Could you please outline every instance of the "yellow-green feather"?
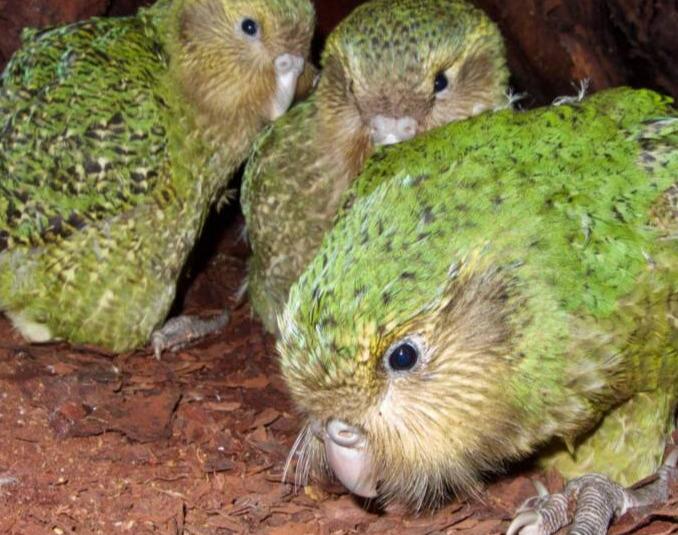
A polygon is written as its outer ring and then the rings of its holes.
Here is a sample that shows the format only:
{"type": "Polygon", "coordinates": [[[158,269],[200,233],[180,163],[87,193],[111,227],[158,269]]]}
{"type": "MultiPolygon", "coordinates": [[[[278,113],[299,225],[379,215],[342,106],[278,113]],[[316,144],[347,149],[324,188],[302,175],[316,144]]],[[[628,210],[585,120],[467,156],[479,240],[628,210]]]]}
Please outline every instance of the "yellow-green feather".
{"type": "MultiPolygon", "coordinates": [[[[32,340],[63,339],[76,343],[95,344],[117,352],[141,346],[164,320],[175,296],[176,282],[213,203],[220,198],[268,112],[260,110],[267,102],[238,100],[210,110],[189,91],[210,83],[207,71],[188,88],[181,79],[185,62],[219,69],[219,83],[235,95],[260,94],[273,81],[257,71],[248,77],[237,76],[237,57],[211,56],[204,50],[196,60],[189,55],[201,45],[181,34],[183,9],[198,4],[189,0],[162,0],[135,16],[115,19],[97,18],[52,30],[26,32],[26,41],[3,72],[0,102],[0,309],[32,340]]],[[[314,10],[306,0],[276,0],[272,2],[250,2],[258,13],[269,14],[270,31],[298,30],[290,43],[309,42],[314,10]]],[[[228,3],[211,2],[214,17],[206,25],[226,20],[228,3]]],[[[211,31],[233,32],[230,21],[225,29],[216,25],[211,31]]]]}
{"type": "Polygon", "coordinates": [[[281,326],[282,369],[297,405],[313,419],[341,418],[368,431],[387,493],[407,499],[422,480],[439,491],[441,478],[454,488],[467,485],[470,474],[497,469],[552,442],[561,453],[552,458],[569,473],[594,468],[628,482],[651,471],[662,453],[656,448],[669,428],[678,397],[678,359],[676,309],[678,290],[678,211],[674,210],[678,171],[678,119],[669,99],[653,92],[619,89],[598,93],[579,104],[544,108],[524,113],[496,112],[440,128],[410,142],[378,151],[350,191],[334,228],[327,234],[316,257],[292,289],[281,326]],[[421,336],[431,347],[430,361],[412,377],[414,393],[402,397],[403,406],[389,408],[411,426],[387,436],[377,412],[388,388],[405,389],[406,376],[392,384],[381,361],[388,345],[409,334],[421,336]],[[407,435],[426,431],[430,451],[406,458],[392,442],[423,443],[425,437],[407,435]],[[637,448],[629,437],[641,429],[647,433],[637,448]],[[566,443],[575,455],[562,453],[566,443]]]}
{"type": "MultiPolygon", "coordinates": [[[[466,0],[372,0],[356,8],[329,36],[322,58],[323,70],[316,93],[274,124],[263,134],[252,153],[245,171],[241,200],[253,253],[249,268],[248,286],[250,302],[268,330],[274,332],[290,287],[313,256],[336,214],[340,198],[374,149],[363,123],[372,113],[409,114],[408,108],[434,106],[433,80],[438,73],[455,68],[450,83],[460,92],[452,99],[458,107],[448,116],[438,109],[436,119],[427,116],[425,121],[449,122],[472,114],[473,105],[482,102],[485,109],[504,105],[508,73],[501,34],[487,16],[466,0]],[[371,96],[357,110],[349,109],[357,99],[356,92],[371,96]],[[473,87],[464,91],[466,81],[473,87]]],[[[422,131],[431,127],[426,124],[420,124],[422,131]]]]}

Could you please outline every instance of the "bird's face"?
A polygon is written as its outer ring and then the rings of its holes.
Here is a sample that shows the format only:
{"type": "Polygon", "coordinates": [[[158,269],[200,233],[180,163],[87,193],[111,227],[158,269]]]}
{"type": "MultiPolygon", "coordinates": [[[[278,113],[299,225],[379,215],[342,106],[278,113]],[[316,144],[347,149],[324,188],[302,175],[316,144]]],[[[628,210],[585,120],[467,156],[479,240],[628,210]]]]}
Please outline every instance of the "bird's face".
{"type": "Polygon", "coordinates": [[[287,110],[293,99],[299,78],[306,67],[314,25],[314,12],[309,0],[184,0],[177,3],[177,46],[174,52],[179,66],[178,70],[185,91],[203,112],[217,116],[237,115],[268,121],[275,119],[287,110]]]}
{"type": "Polygon", "coordinates": [[[302,476],[309,469],[328,468],[350,491],[363,496],[402,500],[417,508],[444,497],[448,491],[473,488],[479,474],[523,453],[527,446],[523,443],[516,404],[508,379],[515,351],[512,329],[516,301],[511,294],[511,275],[495,268],[485,254],[467,252],[455,262],[454,232],[441,215],[446,207],[430,198],[422,204],[422,192],[412,190],[406,203],[396,195],[380,198],[378,192],[356,203],[327,237],[318,256],[294,286],[280,325],[281,337],[278,344],[283,374],[298,407],[308,418],[308,425],[298,441],[302,476]]]}
{"type": "Polygon", "coordinates": [[[492,109],[507,105],[506,90],[508,75],[502,38],[496,26],[480,11],[465,2],[457,0],[396,1],[376,0],[360,6],[331,35],[323,56],[324,69],[319,88],[320,94],[326,95],[329,103],[343,103],[353,111],[342,110],[342,116],[368,131],[373,144],[377,145],[397,143],[427,130],[492,109]]]}
{"type": "Polygon", "coordinates": [[[516,433],[516,411],[506,387],[510,366],[510,328],[505,318],[505,289],[489,273],[452,282],[445,288],[436,289],[437,296],[410,315],[387,322],[365,315],[353,320],[336,317],[331,335],[326,325],[328,319],[320,317],[302,336],[302,343],[287,330],[280,345],[284,374],[296,402],[308,418],[299,446],[302,459],[301,472],[326,468],[348,489],[359,496],[402,501],[415,509],[440,502],[449,492],[475,490],[480,473],[494,469],[517,452],[509,450],[502,442],[516,433]]]}

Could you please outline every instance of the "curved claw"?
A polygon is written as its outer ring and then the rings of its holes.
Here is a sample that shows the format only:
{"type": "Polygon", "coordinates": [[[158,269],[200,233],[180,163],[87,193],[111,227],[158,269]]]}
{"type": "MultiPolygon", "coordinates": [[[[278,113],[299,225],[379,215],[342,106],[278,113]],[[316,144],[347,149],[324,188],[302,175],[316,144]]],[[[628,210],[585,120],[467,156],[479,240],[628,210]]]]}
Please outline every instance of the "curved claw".
{"type": "Polygon", "coordinates": [[[622,515],[629,509],[667,501],[669,493],[669,482],[678,476],[678,448],[674,448],[667,456],[662,466],[656,473],[656,479],[640,487],[625,489],[604,475],[594,473],[584,475],[569,482],[561,493],[549,494],[542,482],[532,481],[539,495],[527,499],[519,509],[517,515],[508,528],[507,535],[552,535],[565,526],[571,524],[571,533],[602,534],[606,533],[610,523],[613,519],[622,515]]]}
{"type": "Polygon", "coordinates": [[[541,481],[537,480],[532,480],[533,485],[535,488],[537,492],[539,497],[542,498],[548,497],[550,494],[548,490],[544,484],[541,481]]]}
{"type": "Polygon", "coordinates": [[[660,501],[664,501],[668,499],[669,486],[675,481],[678,481],[678,448],[674,448],[667,456],[662,465],[657,472],[658,477],[664,484],[660,490],[661,494],[659,496],[660,501]]]}
{"type": "Polygon", "coordinates": [[[526,499],[515,512],[519,514],[526,511],[536,511],[547,502],[551,495],[543,483],[536,480],[531,480],[537,494],[526,499]]]}
{"type": "Polygon", "coordinates": [[[212,317],[204,318],[193,316],[182,315],[170,319],[159,329],[152,333],[151,340],[151,345],[153,349],[155,358],[160,360],[163,351],[167,350],[176,351],[197,340],[221,330],[228,324],[230,315],[229,310],[224,310],[223,312],[212,317]]]}
{"type": "Polygon", "coordinates": [[[542,521],[541,515],[535,511],[531,510],[530,511],[526,511],[519,514],[513,519],[507,530],[506,535],[518,535],[519,533],[523,535],[535,535],[539,533],[540,525],[542,521]]]}
{"type": "Polygon", "coordinates": [[[566,496],[560,493],[550,494],[544,485],[539,482],[533,482],[539,495],[528,498],[518,510],[516,516],[508,528],[507,535],[551,535],[555,533],[561,528],[570,523],[568,516],[568,500],[566,496]]]}

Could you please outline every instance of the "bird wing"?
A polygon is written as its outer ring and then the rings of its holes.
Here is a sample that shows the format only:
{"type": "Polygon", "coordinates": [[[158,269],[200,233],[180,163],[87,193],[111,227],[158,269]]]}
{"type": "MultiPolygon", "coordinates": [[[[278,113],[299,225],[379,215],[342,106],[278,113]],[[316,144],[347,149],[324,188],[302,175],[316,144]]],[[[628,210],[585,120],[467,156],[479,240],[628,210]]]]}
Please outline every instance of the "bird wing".
{"type": "Polygon", "coordinates": [[[165,131],[167,107],[160,90],[167,60],[154,27],[147,18],[128,17],[116,19],[97,18],[50,30],[24,32],[24,43],[3,72],[0,88],[0,252],[19,246],[37,247],[66,237],[91,223],[109,218],[130,209],[146,197],[163,174],[167,172],[169,160],[165,131]]]}
{"type": "Polygon", "coordinates": [[[250,236],[260,242],[265,239],[269,239],[268,231],[280,236],[284,229],[274,227],[284,222],[285,211],[303,207],[303,202],[290,202],[309,194],[310,182],[314,176],[313,167],[315,153],[309,145],[313,142],[313,122],[312,117],[315,112],[315,103],[312,97],[305,101],[296,105],[280,119],[266,129],[258,138],[252,148],[243,179],[241,202],[246,219],[250,236]],[[272,214],[275,218],[273,225],[271,218],[272,214]]]}

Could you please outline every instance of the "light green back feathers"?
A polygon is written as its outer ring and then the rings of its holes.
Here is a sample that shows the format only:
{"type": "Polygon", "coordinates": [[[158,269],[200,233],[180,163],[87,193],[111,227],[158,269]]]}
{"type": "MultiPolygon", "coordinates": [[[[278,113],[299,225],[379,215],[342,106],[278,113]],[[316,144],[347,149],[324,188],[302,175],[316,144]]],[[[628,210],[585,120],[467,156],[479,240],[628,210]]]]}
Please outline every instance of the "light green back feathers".
{"type": "Polygon", "coordinates": [[[529,280],[549,287],[554,299],[567,311],[589,313],[597,317],[607,317],[615,310],[618,300],[632,290],[639,272],[646,269],[655,249],[666,247],[647,223],[652,205],[675,182],[676,151],[664,154],[664,160],[648,175],[643,167],[646,158],[654,161],[655,155],[640,151],[655,144],[648,138],[639,143],[644,123],[670,113],[667,101],[651,93],[620,90],[595,95],[579,106],[549,107],[526,113],[499,112],[444,127],[403,145],[386,148],[375,154],[347,197],[343,217],[324,242],[322,250],[295,289],[290,311],[315,325],[325,315],[362,318],[381,324],[426,306],[434,289],[421,285],[445,283],[448,268],[476,251],[501,257],[504,264],[516,262],[539,273],[529,273],[529,280]],[[388,281],[401,280],[389,294],[388,281]],[[343,240],[348,236],[359,239],[358,243],[343,240]],[[337,270],[335,279],[328,270],[337,270]]]}
{"type": "MultiPolygon", "coordinates": [[[[599,93],[578,104],[517,113],[506,111],[487,114],[429,132],[413,141],[378,151],[348,194],[346,204],[310,266],[293,287],[280,325],[283,374],[299,407],[320,422],[333,416],[366,428],[380,456],[389,453],[403,475],[388,470],[387,486],[411,477],[438,477],[444,466],[420,467],[420,476],[386,447],[389,439],[372,434],[372,415],[389,388],[398,388],[383,370],[382,359],[388,346],[408,335],[423,336],[431,350],[430,362],[412,377],[420,399],[435,399],[436,404],[419,407],[424,421],[433,411],[449,437],[430,436],[446,465],[484,470],[531,453],[536,446],[557,436],[572,444],[610,409],[641,391],[652,392],[660,411],[652,416],[651,449],[638,448],[646,458],[631,468],[645,475],[657,459],[656,442],[661,439],[678,395],[678,355],[675,314],[678,291],[675,191],[678,168],[678,124],[670,100],[648,91],[620,89],[599,93]],[[474,414],[497,415],[498,421],[466,422],[452,409],[460,398],[469,400],[466,409],[474,414]],[[464,358],[486,370],[482,376],[463,380],[464,358]],[[444,449],[453,435],[460,444],[457,450],[444,449]]],[[[593,467],[608,471],[635,463],[635,457],[623,456],[616,463],[610,456],[593,467]]],[[[403,418],[419,410],[416,396],[401,400],[403,418]]],[[[589,442],[581,442],[578,451],[585,452],[589,442]]],[[[609,434],[607,445],[618,444],[609,434]]],[[[638,474],[626,471],[627,480],[638,474]]]]}

